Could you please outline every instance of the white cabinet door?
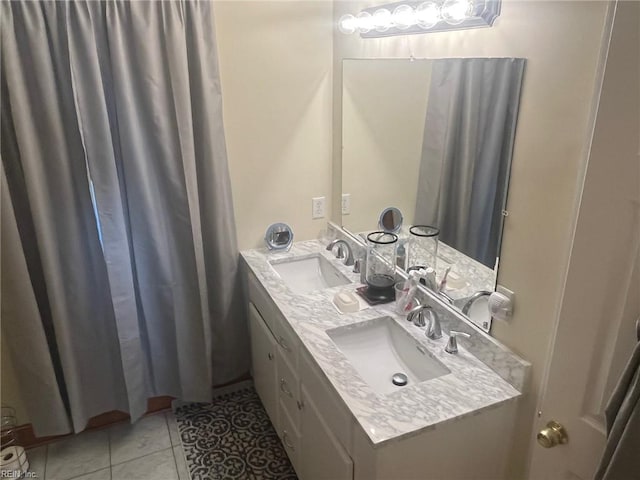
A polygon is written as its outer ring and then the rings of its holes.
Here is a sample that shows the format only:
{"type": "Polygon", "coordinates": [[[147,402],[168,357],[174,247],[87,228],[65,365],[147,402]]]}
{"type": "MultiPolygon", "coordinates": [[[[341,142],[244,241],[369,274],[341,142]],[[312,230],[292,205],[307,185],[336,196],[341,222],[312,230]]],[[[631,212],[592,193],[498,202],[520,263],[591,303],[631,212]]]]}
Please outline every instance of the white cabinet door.
{"type": "Polygon", "coordinates": [[[249,303],[249,322],[251,341],[252,363],[252,371],[256,390],[274,426],[278,429],[278,395],[276,361],[277,344],[273,336],[254,305],[249,303]]]}
{"type": "Polygon", "coordinates": [[[302,471],[304,480],[316,480],[320,479],[333,480],[351,480],[353,476],[353,462],[342,446],[332,433],[322,418],[318,409],[309,395],[303,383],[301,388],[303,407],[301,419],[302,425],[301,431],[302,442],[301,455],[302,471]]]}

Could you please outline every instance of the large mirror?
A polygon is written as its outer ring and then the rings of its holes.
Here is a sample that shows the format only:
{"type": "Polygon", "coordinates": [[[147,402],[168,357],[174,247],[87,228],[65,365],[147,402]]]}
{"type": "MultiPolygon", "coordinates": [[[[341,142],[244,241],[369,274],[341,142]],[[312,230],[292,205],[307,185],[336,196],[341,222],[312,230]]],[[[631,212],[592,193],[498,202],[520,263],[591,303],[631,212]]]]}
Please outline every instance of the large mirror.
{"type": "Polygon", "coordinates": [[[511,161],[525,60],[512,58],[464,58],[460,59],[349,59],[343,60],[343,106],[342,192],[348,196],[349,211],[342,216],[343,227],[356,234],[377,229],[381,212],[390,207],[397,207],[402,213],[404,224],[400,232],[401,239],[408,239],[410,225],[432,225],[440,229],[436,270],[439,275],[450,268],[447,294],[454,299],[464,299],[478,291],[494,289],[496,280],[511,161]]]}

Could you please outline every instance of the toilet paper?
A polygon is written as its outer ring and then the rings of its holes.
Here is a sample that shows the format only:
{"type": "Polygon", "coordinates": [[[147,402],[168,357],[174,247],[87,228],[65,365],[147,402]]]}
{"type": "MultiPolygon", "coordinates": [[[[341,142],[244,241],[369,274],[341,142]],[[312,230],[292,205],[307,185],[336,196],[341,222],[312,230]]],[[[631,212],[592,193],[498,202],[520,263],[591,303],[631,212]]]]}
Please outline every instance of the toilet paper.
{"type": "Polygon", "coordinates": [[[29,465],[24,447],[18,446],[10,446],[0,450],[0,475],[4,478],[20,478],[20,476],[28,471],[29,465]]]}

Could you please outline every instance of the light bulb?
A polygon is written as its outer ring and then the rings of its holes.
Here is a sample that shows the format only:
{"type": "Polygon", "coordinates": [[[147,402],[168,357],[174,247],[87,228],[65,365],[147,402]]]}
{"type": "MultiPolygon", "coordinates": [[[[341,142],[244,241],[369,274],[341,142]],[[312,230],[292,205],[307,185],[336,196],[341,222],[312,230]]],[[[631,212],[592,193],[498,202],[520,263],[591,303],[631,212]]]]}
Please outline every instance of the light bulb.
{"type": "Polygon", "coordinates": [[[356,20],[357,28],[360,33],[368,33],[373,27],[374,29],[373,18],[369,12],[363,11],[356,16],[356,20]]]}
{"type": "Polygon", "coordinates": [[[427,1],[420,4],[416,9],[416,19],[417,23],[420,27],[424,29],[428,29],[432,27],[438,23],[441,19],[440,9],[436,3],[431,1],[427,1]]]}
{"type": "Polygon", "coordinates": [[[388,9],[382,8],[375,11],[373,15],[373,24],[376,31],[381,32],[385,32],[390,28],[391,24],[391,13],[388,9]]]}
{"type": "Polygon", "coordinates": [[[405,30],[416,24],[416,17],[414,9],[408,5],[400,5],[395,8],[392,15],[392,19],[393,25],[397,28],[401,30],[405,30]]]}
{"type": "Polygon", "coordinates": [[[356,32],[357,26],[357,21],[355,16],[351,14],[346,14],[339,18],[338,27],[339,31],[344,34],[352,34],[356,32]]]}
{"type": "Polygon", "coordinates": [[[444,21],[451,25],[457,25],[461,23],[470,16],[472,9],[472,3],[467,0],[446,0],[443,5],[441,10],[444,21]]]}

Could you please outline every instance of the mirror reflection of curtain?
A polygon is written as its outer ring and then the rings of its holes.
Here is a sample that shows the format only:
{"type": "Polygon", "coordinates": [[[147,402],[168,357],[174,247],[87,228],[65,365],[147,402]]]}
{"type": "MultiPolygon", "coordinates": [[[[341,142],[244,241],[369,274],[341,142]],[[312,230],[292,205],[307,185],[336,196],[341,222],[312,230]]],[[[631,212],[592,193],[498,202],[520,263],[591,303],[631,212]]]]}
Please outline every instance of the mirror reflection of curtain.
{"type": "Polygon", "coordinates": [[[525,59],[470,58],[434,60],[426,117],[416,205],[415,224],[428,224],[440,227],[440,240],[493,269],[499,250],[503,218],[502,211],[506,202],[507,188],[525,59]]]}
{"type": "MultiPolygon", "coordinates": [[[[2,2],[2,160],[19,235],[9,236],[3,222],[2,251],[2,329],[10,343],[18,337],[25,344],[26,328],[40,328],[31,343],[43,368],[40,377],[22,378],[21,396],[34,400],[26,406],[37,435],[52,435],[85,429],[88,418],[110,410],[127,411],[134,420],[146,411],[148,397],[166,395],[190,401],[210,401],[210,387],[237,378],[248,370],[248,349],[237,263],[238,255],[221,111],[221,96],[211,2],[2,2]],[[34,292],[5,302],[5,285],[14,281],[16,273],[4,269],[6,254],[22,252],[34,292]],[[42,396],[43,386],[34,385],[40,379],[57,395],[42,396]],[[22,245],[4,245],[12,239],[22,245]]],[[[33,353],[12,356],[16,369],[28,374],[33,353]]]]}

